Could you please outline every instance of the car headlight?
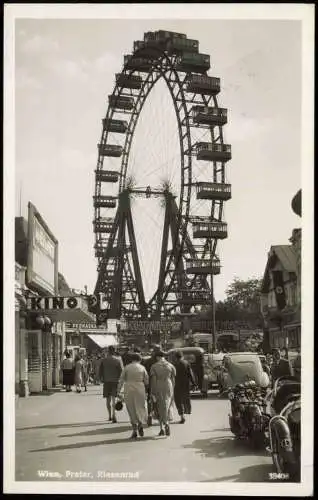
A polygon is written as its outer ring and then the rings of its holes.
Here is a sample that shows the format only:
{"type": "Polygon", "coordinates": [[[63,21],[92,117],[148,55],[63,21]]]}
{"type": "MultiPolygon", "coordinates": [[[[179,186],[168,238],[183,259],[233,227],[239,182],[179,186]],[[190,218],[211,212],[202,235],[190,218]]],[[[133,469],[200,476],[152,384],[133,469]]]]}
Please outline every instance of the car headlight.
{"type": "Polygon", "coordinates": [[[205,380],[209,379],[208,378],[208,376],[206,373],[203,378],[205,380]]]}

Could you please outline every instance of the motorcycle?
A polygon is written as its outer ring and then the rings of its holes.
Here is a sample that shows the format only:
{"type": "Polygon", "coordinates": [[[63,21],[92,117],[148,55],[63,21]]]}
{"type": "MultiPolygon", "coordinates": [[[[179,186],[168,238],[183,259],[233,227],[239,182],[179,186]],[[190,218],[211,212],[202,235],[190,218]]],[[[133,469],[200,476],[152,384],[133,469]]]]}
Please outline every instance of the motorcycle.
{"type": "Polygon", "coordinates": [[[272,398],[272,407],[275,413],[271,418],[269,424],[269,440],[270,444],[267,450],[271,453],[273,463],[278,474],[283,474],[292,481],[300,481],[301,457],[301,407],[300,384],[294,377],[282,377],[275,382],[272,398]]]}
{"type": "Polygon", "coordinates": [[[231,402],[231,415],[229,415],[229,419],[231,431],[238,438],[247,440],[256,448],[265,447],[268,436],[267,434],[270,417],[266,412],[266,405],[265,398],[266,390],[258,386],[253,379],[242,384],[238,384],[231,388],[227,396],[231,402]]]}
{"type": "Polygon", "coordinates": [[[267,389],[270,383],[268,375],[264,372],[261,361],[258,355],[254,353],[249,352],[247,353],[232,353],[224,358],[227,371],[229,384],[228,397],[231,402],[231,413],[229,416],[230,427],[233,434],[240,438],[247,439],[253,446],[258,448],[266,445],[268,437],[268,427],[270,416],[266,410],[266,399],[267,389]]]}
{"type": "Polygon", "coordinates": [[[298,397],[300,393],[301,386],[299,381],[296,377],[292,376],[282,376],[277,379],[274,384],[272,390],[269,394],[267,399],[270,409],[272,416],[279,414],[286,405],[291,401],[298,397]]]}

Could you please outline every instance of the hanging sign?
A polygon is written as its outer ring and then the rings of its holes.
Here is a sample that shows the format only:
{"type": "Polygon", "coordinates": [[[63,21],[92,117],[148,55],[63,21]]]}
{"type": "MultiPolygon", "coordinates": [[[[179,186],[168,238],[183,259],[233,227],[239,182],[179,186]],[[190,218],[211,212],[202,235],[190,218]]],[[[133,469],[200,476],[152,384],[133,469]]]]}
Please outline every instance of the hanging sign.
{"type": "Polygon", "coordinates": [[[47,315],[54,321],[76,322],[85,323],[94,321],[94,315],[89,312],[89,306],[90,302],[88,297],[82,296],[71,296],[69,297],[53,296],[47,297],[32,297],[27,299],[26,309],[30,312],[39,313],[45,315],[47,315]]]}

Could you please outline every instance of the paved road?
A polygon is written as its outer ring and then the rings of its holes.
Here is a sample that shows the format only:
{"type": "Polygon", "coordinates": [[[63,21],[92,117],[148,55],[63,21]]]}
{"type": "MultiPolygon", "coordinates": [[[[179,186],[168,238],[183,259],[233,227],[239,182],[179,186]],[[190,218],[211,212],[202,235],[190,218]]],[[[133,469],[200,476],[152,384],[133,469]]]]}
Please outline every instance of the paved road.
{"type": "Polygon", "coordinates": [[[90,386],[87,393],[78,394],[74,393],[56,392],[51,395],[40,395],[18,400],[16,409],[16,481],[40,481],[40,470],[45,478],[46,470],[57,475],[50,480],[81,480],[107,481],[120,479],[111,477],[108,473],[132,473],[136,475],[129,481],[202,482],[250,482],[268,481],[269,473],[273,471],[271,460],[266,451],[256,452],[243,443],[234,439],[228,427],[228,402],[211,393],[208,400],[193,399],[193,412],[184,425],[172,423],[170,437],[158,437],[158,424],[145,429],[145,437],[133,442],[129,440],[131,431],[126,410],[119,412],[117,424],[107,422],[104,400],[101,396],[101,386],[90,386]],[[77,477],[74,473],[82,473],[82,478],[77,477]]]}

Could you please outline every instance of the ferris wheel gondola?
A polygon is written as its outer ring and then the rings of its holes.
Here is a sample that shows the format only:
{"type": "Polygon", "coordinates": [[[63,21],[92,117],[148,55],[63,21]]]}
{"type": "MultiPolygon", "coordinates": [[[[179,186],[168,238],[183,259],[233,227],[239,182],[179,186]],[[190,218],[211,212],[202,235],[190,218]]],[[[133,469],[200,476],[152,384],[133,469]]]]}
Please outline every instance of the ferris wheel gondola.
{"type": "Polygon", "coordinates": [[[231,198],[231,185],[226,181],[225,165],[231,158],[231,146],[223,142],[223,126],[228,122],[227,110],[218,106],[217,97],[220,91],[220,79],[207,74],[210,68],[210,55],[199,53],[199,42],[182,34],[162,30],[145,33],[143,41],[135,41],[133,53],[125,55],[123,69],[115,77],[115,86],[113,92],[108,98],[108,107],[106,115],[102,122],[102,134],[98,149],[98,160],[95,175],[94,213],[95,253],[98,260],[98,276],[95,293],[104,292],[110,304],[110,316],[115,318],[126,317],[145,318],[166,316],[175,312],[187,313],[192,306],[211,303],[211,294],[207,275],[220,274],[220,261],[216,254],[218,240],[227,238],[227,226],[223,219],[223,207],[225,202],[231,198]],[[136,185],[129,174],[134,148],[138,152],[147,146],[145,140],[137,147],[134,141],[139,121],[160,82],[164,82],[166,91],[170,96],[176,120],[179,182],[177,196],[167,183],[161,187],[149,185],[146,178],[143,186],[136,185]],[[150,199],[154,197],[163,199],[165,210],[162,234],[158,283],[151,297],[146,300],[136,236],[136,226],[131,205],[132,199],[139,197],[150,199]],[[202,213],[196,213],[196,203],[206,204],[202,213]],[[109,217],[109,210],[117,210],[113,217],[109,217]],[[209,178],[200,173],[208,172],[209,178]],[[168,240],[172,246],[169,251],[168,240]]]}

